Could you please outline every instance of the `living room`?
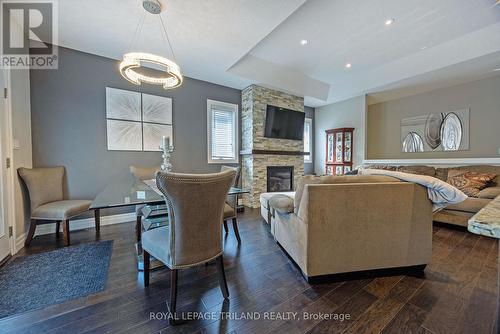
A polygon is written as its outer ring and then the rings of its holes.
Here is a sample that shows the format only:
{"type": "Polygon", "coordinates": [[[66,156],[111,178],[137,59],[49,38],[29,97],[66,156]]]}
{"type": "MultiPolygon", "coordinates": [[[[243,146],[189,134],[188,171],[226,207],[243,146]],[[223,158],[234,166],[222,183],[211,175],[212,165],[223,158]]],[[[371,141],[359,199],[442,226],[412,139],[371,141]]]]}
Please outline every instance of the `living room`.
{"type": "Polygon", "coordinates": [[[0,79],[4,93],[1,100],[0,303],[0,333],[168,333],[283,333],[498,333],[499,306],[500,170],[500,6],[497,0],[443,0],[438,2],[289,0],[249,1],[112,0],[108,1],[1,0],[2,40],[0,79]]]}

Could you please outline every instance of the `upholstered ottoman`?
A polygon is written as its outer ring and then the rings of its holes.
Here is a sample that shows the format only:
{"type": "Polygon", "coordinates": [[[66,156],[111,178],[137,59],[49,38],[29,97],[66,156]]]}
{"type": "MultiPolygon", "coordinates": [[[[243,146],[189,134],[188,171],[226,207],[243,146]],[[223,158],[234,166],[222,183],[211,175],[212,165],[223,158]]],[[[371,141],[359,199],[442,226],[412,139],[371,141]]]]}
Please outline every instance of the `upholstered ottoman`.
{"type": "Polygon", "coordinates": [[[278,194],[287,196],[293,199],[295,195],[295,192],[270,192],[266,193],[262,193],[260,196],[261,212],[261,214],[265,221],[269,224],[271,223],[271,211],[269,205],[269,201],[272,196],[278,195],[278,194]]]}

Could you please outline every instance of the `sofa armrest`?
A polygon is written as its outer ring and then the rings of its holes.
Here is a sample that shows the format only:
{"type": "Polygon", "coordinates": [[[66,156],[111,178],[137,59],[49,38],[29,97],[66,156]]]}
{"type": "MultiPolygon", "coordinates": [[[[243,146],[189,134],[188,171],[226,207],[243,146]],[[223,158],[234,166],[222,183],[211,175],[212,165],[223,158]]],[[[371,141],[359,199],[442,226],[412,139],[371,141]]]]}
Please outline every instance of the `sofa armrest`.
{"type": "Polygon", "coordinates": [[[481,190],[477,195],[478,198],[489,199],[493,199],[500,195],[500,186],[496,186],[494,187],[487,187],[481,190]]]}
{"type": "Polygon", "coordinates": [[[269,206],[274,209],[278,212],[282,214],[286,214],[294,212],[294,199],[288,196],[279,194],[272,196],[269,200],[269,206]]]}

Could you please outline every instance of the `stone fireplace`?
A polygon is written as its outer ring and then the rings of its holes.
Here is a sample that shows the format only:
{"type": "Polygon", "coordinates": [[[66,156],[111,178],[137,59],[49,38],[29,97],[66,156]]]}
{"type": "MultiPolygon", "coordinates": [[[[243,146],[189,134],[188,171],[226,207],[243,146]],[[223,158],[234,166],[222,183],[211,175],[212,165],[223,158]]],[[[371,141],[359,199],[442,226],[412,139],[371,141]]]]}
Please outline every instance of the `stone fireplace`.
{"type": "Polygon", "coordinates": [[[293,191],[293,174],[294,176],[293,170],[294,170],[293,166],[267,166],[267,192],[280,192],[293,191]]]}
{"type": "MultiPolygon", "coordinates": [[[[304,163],[303,140],[293,140],[270,138],[264,137],[264,129],[267,104],[303,112],[304,106],[303,98],[286,93],[255,85],[251,85],[242,91],[242,148],[240,153],[242,157],[242,186],[250,190],[250,194],[243,197],[244,205],[255,208],[260,206],[259,198],[261,193],[268,192],[268,167],[286,167],[291,169],[292,176],[289,188],[295,189],[299,179],[304,173],[304,163]]],[[[283,181],[281,185],[287,182],[283,181]]],[[[280,173],[280,177],[284,175],[280,173]]]]}

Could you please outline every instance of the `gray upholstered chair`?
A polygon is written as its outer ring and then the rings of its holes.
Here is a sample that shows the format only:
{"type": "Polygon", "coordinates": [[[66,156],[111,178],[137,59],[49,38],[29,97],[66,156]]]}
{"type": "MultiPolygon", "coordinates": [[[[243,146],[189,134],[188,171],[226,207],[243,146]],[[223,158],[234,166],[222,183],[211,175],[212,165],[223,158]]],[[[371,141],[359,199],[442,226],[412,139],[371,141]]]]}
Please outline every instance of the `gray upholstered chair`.
{"type": "MultiPolygon", "coordinates": [[[[178,270],[206,263],[212,260],[216,260],[219,273],[219,281],[223,296],[227,299],[229,295],[223,265],[223,250],[221,224],[223,218],[224,202],[230,187],[234,180],[236,172],[232,170],[213,174],[183,174],[160,172],[156,176],[157,185],[165,197],[170,221],[168,226],[157,228],[144,232],[142,236],[142,245],[144,257],[144,285],[149,286],[150,254],[171,268],[170,319],[175,319],[178,270]]],[[[170,322],[175,324],[175,320],[170,322]]]]}
{"type": "MultiPolygon", "coordinates": [[[[130,173],[136,178],[141,181],[155,179],[157,172],[161,170],[159,166],[157,167],[130,166],[130,173]]],[[[141,232],[142,210],[144,207],[144,205],[135,205],[136,219],[136,237],[137,241],[141,241],[141,232]]]]}
{"type": "MultiPolygon", "coordinates": [[[[224,209],[224,213],[223,224],[226,235],[228,232],[227,220],[232,220],[233,229],[238,243],[240,243],[241,239],[239,233],[237,222],[237,196],[233,195],[229,195],[226,199],[224,209]]],[[[240,167],[235,167],[222,165],[221,168],[221,172],[228,170],[232,170],[236,172],[236,174],[232,186],[237,187],[239,183],[240,167]]]]}
{"type": "MultiPolygon", "coordinates": [[[[64,167],[52,167],[50,168],[35,168],[31,169],[25,168],[19,168],[18,173],[23,181],[28,193],[30,201],[30,226],[28,234],[25,241],[25,246],[29,246],[34,235],[37,224],[52,223],[56,223],[56,234],[58,235],[61,221],[63,226],[64,241],[66,245],[70,245],[69,226],[70,219],[83,213],[87,212],[91,204],[91,200],[64,200],[63,189],[63,180],[65,171],[64,167]]],[[[95,230],[99,233],[100,227],[96,220],[95,230]]]]}

